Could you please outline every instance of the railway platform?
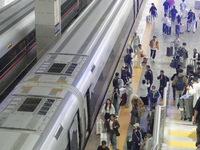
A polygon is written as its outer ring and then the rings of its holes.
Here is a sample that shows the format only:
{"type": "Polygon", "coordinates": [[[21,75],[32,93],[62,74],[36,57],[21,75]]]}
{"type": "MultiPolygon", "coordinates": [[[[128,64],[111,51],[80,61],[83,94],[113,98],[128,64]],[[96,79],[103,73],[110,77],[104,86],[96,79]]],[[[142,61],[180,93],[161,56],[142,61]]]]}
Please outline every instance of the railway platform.
{"type": "MultiPolygon", "coordinates": [[[[158,16],[153,23],[146,23],[146,17],[149,13],[149,9],[152,1],[148,0],[143,2],[142,6],[137,19],[132,30],[131,35],[132,37],[134,32],[137,32],[140,37],[143,48],[145,50],[145,54],[149,57],[150,53],[149,46],[149,42],[155,34],[160,44],[160,49],[157,53],[156,57],[155,62],[149,59],[147,64],[150,65],[154,75],[154,81],[153,83],[158,89],[159,85],[159,80],[156,79],[160,72],[160,70],[164,70],[166,75],[170,78],[175,73],[175,69],[171,68],[169,65],[172,59],[172,55],[171,57],[166,56],[166,52],[167,48],[176,37],[175,30],[175,25],[176,24],[172,23],[171,35],[163,35],[162,30],[162,19],[164,15],[163,8],[163,4],[164,0],[160,1],[156,0],[154,2],[158,12],[158,16]]],[[[195,150],[196,134],[196,126],[189,121],[183,121],[180,116],[180,112],[174,104],[172,93],[171,81],[169,87],[170,87],[168,100],[167,107],[167,114],[164,125],[164,137],[161,149],[166,150],[195,150]]],[[[127,150],[126,140],[127,142],[127,137],[132,135],[132,125],[130,125],[130,115],[131,107],[127,108],[124,105],[120,110],[120,115],[117,117],[120,124],[119,132],[122,134],[117,138],[117,148],[120,150],[127,150]]],[[[200,32],[199,19],[197,16],[197,28],[195,33],[191,32],[185,32],[182,34],[180,34],[180,39],[181,43],[186,42],[187,44],[186,48],[188,51],[189,57],[187,62],[189,65],[189,59],[192,58],[193,53],[193,49],[196,48],[200,53],[200,47],[199,42],[200,32]]],[[[133,69],[133,75],[132,79],[133,89],[133,95],[137,94],[141,81],[144,77],[145,66],[138,68],[134,66],[133,69]]],[[[100,141],[103,136],[104,135],[96,134],[96,125],[91,134],[86,146],[85,150],[92,150],[96,149],[100,145],[100,141]]],[[[186,1],[187,9],[192,9],[196,14],[196,16],[199,14],[199,10],[194,9],[194,1],[186,1]]],[[[123,59],[127,50],[124,50],[124,53],[121,59],[117,68],[116,72],[120,72],[121,68],[124,64],[123,59]]],[[[105,98],[111,97],[113,88],[111,84],[105,98]]],[[[181,0],[176,0],[175,5],[179,13],[180,12],[179,7],[181,0]]],[[[187,19],[183,17],[182,22],[185,26],[186,31],[186,23],[187,19]]],[[[164,103],[160,100],[159,104],[161,105],[164,103]]],[[[184,69],[184,74],[186,74],[186,69],[184,69]]]]}

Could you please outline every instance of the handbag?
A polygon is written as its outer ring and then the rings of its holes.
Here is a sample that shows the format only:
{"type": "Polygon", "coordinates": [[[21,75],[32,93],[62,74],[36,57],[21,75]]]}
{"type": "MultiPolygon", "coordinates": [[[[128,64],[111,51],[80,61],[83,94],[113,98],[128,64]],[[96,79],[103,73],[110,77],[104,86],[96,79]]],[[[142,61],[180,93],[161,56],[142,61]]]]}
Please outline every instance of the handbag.
{"type": "Polygon", "coordinates": [[[119,129],[114,129],[116,134],[116,136],[120,136],[120,134],[118,130],[119,129]]]}
{"type": "Polygon", "coordinates": [[[143,58],[144,56],[144,54],[142,53],[140,53],[140,57],[143,58]]]}

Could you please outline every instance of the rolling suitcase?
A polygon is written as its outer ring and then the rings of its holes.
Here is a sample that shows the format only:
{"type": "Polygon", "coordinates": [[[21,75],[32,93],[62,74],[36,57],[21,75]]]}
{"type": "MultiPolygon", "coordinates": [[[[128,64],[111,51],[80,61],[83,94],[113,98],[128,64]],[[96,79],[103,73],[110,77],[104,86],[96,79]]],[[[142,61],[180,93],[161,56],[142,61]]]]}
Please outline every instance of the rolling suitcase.
{"type": "Polygon", "coordinates": [[[191,59],[190,64],[188,64],[186,70],[186,74],[188,75],[190,71],[194,71],[194,66],[192,62],[192,61],[191,59]]]}
{"type": "Polygon", "coordinates": [[[180,27],[180,34],[183,34],[185,30],[184,28],[184,24],[181,24],[180,27]]]}
{"type": "Polygon", "coordinates": [[[151,17],[152,16],[148,15],[146,17],[146,23],[150,23],[151,21],[151,17]]]}
{"type": "Polygon", "coordinates": [[[167,47],[167,54],[165,55],[169,56],[172,56],[173,54],[173,47],[171,46],[172,47],[167,47]]]}

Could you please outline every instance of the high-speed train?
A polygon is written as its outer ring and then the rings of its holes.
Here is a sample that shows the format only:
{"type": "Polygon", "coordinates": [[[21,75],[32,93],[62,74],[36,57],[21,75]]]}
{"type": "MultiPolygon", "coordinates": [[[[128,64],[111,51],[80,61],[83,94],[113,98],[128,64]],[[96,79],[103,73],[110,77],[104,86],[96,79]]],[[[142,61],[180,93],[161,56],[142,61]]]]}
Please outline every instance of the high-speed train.
{"type": "Polygon", "coordinates": [[[96,118],[105,96],[108,87],[112,79],[113,74],[123,50],[134,21],[134,4],[132,0],[94,0],[77,20],[75,24],[65,32],[61,38],[37,63],[0,105],[0,144],[2,150],[83,150],[87,141],[89,135],[95,123],[96,118]]]}
{"type": "MultiPolygon", "coordinates": [[[[1,40],[0,49],[0,103],[5,95],[1,95],[13,81],[28,67],[36,62],[36,56],[35,23],[34,0],[16,0],[7,7],[0,9],[1,16],[0,14],[0,42],[1,40]]],[[[63,30],[70,22],[82,9],[84,7],[88,4],[90,0],[89,1],[83,0],[61,0],[61,26],[63,30]]]]}

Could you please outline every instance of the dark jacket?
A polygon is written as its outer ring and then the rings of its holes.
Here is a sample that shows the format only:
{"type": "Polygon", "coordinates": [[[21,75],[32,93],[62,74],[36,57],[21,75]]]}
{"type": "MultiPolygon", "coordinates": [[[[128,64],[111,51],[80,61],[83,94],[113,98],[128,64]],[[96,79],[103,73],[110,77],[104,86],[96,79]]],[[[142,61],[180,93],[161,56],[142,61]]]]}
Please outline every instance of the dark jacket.
{"type": "MultiPolygon", "coordinates": [[[[114,130],[118,130],[120,126],[119,122],[116,120],[114,120],[113,125],[113,131],[114,130]],[[114,128],[115,127],[116,125],[116,128],[114,128]]],[[[105,122],[105,128],[106,128],[109,133],[111,129],[110,128],[110,124],[109,126],[110,122],[110,121],[111,120],[105,122]]]]}
{"type": "Polygon", "coordinates": [[[148,97],[151,102],[157,102],[158,99],[160,95],[159,91],[155,90],[155,91],[150,90],[148,94],[148,97]]]}
{"type": "Polygon", "coordinates": [[[163,75],[164,76],[159,75],[157,78],[159,81],[160,79],[160,87],[162,88],[166,87],[166,85],[169,80],[169,78],[167,76],[163,75]]]}
{"type": "Polygon", "coordinates": [[[154,83],[153,82],[153,73],[151,69],[150,69],[146,71],[144,76],[146,80],[150,81],[150,84],[154,83]]]}

